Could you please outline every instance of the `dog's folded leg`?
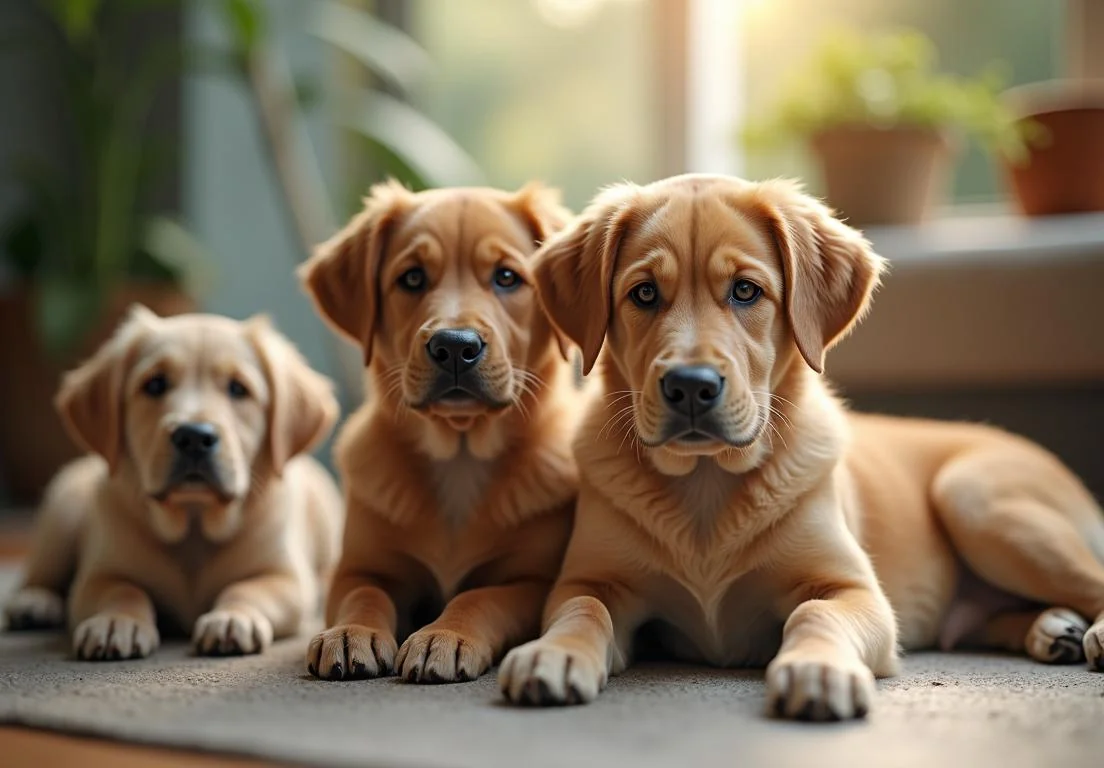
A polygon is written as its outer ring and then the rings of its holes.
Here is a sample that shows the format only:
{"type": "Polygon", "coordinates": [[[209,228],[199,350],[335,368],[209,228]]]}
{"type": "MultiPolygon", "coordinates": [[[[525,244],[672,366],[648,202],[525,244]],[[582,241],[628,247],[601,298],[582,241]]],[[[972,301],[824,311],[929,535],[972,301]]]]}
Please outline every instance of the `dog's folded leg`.
{"type": "Polygon", "coordinates": [[[431,683],[468,681],[479,677],[509,648],[539,634],[542,607],[550,585],[544,581],[526,581],[511,584],[478,588],[461,593],[448,603],[437,620],[408,637],[399,650],[395,665],[399,675],[409,682],[431,683]]]}
{"type": "Polygon", "coordinates": [[[5,624],[9,630],[51,629],[64,627],[66,619],[65,601],[63,597],[68,590],[77,567],[80,532],[88,511],[91,488],[102,472],[102,463],[95,457],[85,457],[70,464],[61,471],[48,488],[37,516],[31,547],[26,562],[22,585],[4,607],[5,624]]]}
{"type": "Polygon", "coordinates": [[[260,576],[230,585],[219,595],[211,611],[199,617],[193,630],[192,642],[194,651],[200,655],[233,655],[261,653],[276,639],[288,636],[298,630],[305,611],[307,597],[304,585],[293,575],[277,573],[260,576]]]}
{"type": "Polygon", "coordinates": [[[142,590],[130,582],[113,577],[100,576],[78,580],[71,602],[71,624],[77,626],[73,636],[73,649],[77,658],[87,660],[115,660],[146,657],[158,647],[160,639],[156,624],[155,609],[150,597],[142,590]]]}
{"type": "Polygon", "coordinates": [[[513,703],[529,705],[557,705],[586,703],[593,700],[605,686],[609,675],[621,672],[627,664],[628,646],[633,633],[640,623],[641,602],[635,594],[612,585],[572,581],[559,584],[552,592],[547,607],[546,630],[540,638],[512,650],[503,661],[499,671],[499,686],[505,698],[513,703]]]}
{"type": "Polygon", "coordinates": [[[383,586],[384,580],[358,573],[338,572],[330,592],[327,615],[330,627],[312,639],[307,652],[307,668],[311,675],[330,680],[367,679],[389,674],[393,670],[397,649],[396,635],[397,612],[394,600],[383,586]]]}

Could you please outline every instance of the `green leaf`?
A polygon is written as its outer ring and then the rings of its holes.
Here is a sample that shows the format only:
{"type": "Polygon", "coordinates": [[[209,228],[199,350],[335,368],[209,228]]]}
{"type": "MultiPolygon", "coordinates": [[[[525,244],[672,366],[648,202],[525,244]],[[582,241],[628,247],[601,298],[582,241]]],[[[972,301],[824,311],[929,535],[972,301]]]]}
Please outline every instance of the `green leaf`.
{"type": "Polygon", "coordinates": [[[96,322],[102,307],[102,293],[92,284],[76,282],[71,279],[41,276],[38,282],[38,292],[35,310],[35,320],[41,341],[48,354],[60,356],[69,351],[96,322]]]}
{"type": "Polygon", "coordinates": [[[406,94],[433,75],[434,67],[429,54],[410,37],[396,28],[377,19],[368,12],[333,0],[320,4],[311,22],[310,29],[316,36],[351,55],[382,80],[399,91],[406,94]]]}
{"type": "Polygon", "coordinates": [[[233,36],[236,48],[241,55],[247,56],[253,52],[261,38],[264,28],[264,12],[256,0],[223,0],[223,10],[233,36]]]}
{"type": "Polygon", "coordinates": [[[992,149],[1014,153],[1018,140],[1010,113],[999,97],[1006,69],[999,61],[991,64],[973,79],[938,73],[936,48],[926,36],[912,29],[889,34],[865,34],[855,29],[839,28],[828,33],[810,60],[790,73],[772,115],[744,126],[742,137],[748,147],[767,148],[793,138],[801,139],[838,124],[861,123],[882,127],[912,125],[948,129],[958,128],[977,137],[992,149]]]}
{"type": "Polygon", "coordinates": [[[68,39],[74,43],[82,43],[90,38],[103,0],[51,0],[45,5],[68,39]]]}
{"type": "Polygon", "coordinates": [[[465,186],[485,183],[483,174],[477,163],[440,127],[412,107],[394,98],[378,92],[366,91],[356,96],[351,96],[342,100],[345,106],[338,119],[341,124],[385,146],[432,186],[465,186]]]}

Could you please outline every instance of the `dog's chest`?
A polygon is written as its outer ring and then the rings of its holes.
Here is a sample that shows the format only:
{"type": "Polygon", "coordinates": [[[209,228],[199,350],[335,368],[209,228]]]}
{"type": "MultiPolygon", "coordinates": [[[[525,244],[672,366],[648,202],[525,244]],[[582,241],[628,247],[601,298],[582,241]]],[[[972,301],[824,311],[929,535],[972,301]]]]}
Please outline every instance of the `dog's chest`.
{"type": "Polygon", "coordinates": [[[463,451],[456,457],[447,461],[434,462],[431,466],[430,479],[439,517],[448,525],[454,528],[461,527],[477,513],[486,496],[493,476],[493,465],[489,462],[477,459],[463,451]]]}
{"type": "Polygon", "coordinates": [[[702,662],[724,667],[762,666],[772,658],[779,646],[783,621],[769,586],[759,575],[752,573],[726,582],[711,602],[704,602],[683,584],[672,582],[658,586],[654,593],[660,621],[659,636],[666,652],[682,660],[702,662]]]}
{"type": "Polygon", "coordinates": [[[758,570],[754,557],[756,539],[761,534],[758,509],[744,486],[745,479],[727,472],[711,463],[704,465],[670,485],[669,492],[684,520],[678,534],[679,546],[672,548],[667,583],[656,583],[656,596],[661,607],[662,620],[670,629],[665,643],[677,656],[723,666],[756,666],[766,662],[777,648],[781,628],[769,582],[758,570]]]}
{"type": "Polygon", "coordinates": [[[739,542],[727,540],[733,529],[728,520],[739,516],[740,510],[732,509],[738,502],[737,493],[741,484],[741,479],[709,463],[673,483],[668,491],[678,515],[682,518],[680,528],[676,535],[679,544],[672,551],[676,558],[674,571],[683,585],[710,614],[715,613],[722,598],[732,583],[743,571],[739,562],[739,542]]]}

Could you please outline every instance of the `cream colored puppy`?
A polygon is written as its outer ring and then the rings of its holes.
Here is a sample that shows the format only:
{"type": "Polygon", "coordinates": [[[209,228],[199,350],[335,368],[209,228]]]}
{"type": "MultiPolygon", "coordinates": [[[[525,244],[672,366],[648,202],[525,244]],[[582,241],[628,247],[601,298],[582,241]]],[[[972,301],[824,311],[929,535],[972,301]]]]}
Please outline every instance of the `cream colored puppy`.
{"type": "Polygon", "coordinates": [[[275,639],[296,633],[303,618],[315,613],[338,550],[343,505],[334,482],[321,466],[303,454],[325,437],[336,418],[337,406],[328,380],[311,370],[291,344],[262,317],[240,322],[207,314],[161,318],[137,305],[115,334],[88,362],[66,376],[55,403],[72,436],[93,454],[71,463],[58,474],[46,493],[24,582],[4,612],[11,629],[54,627],[70,623],[76,657],[95,661],[148,656],[159,645],[159,625],[191,634],[196,652],[207,655],[260,653],[275,639]]]}
{"type": "Polygon", "coordinates": [[[622,184],[600,195],[576,223],[543,245],[534,271],[542,300],[557,326],[583,348],[586,368],[599,363],[606,396],[592,404],[575,446],[582,481],[574,529],[559,579],[546,605],[543,637],[511,651],[499,670],[502,689],[509,700],[542,705],[590,701],[613,674],[629,665],[637,630],[649,625],[672,655],[722,666],[765,666],[769,708],[780,715],[817,720],[862,717],[872,704],[875,677],[895,673],[898,649],[967,646],[1019,650],[1046,662],[1085,662],[1104,669],[1104,515],[1079,480],[1052,455],[1023,439],[986,427],[849,414],[820,377],[825,353],[864,313],[884,263],[861,236],[792,184],[690,174],[642,187],[622,184]]]}

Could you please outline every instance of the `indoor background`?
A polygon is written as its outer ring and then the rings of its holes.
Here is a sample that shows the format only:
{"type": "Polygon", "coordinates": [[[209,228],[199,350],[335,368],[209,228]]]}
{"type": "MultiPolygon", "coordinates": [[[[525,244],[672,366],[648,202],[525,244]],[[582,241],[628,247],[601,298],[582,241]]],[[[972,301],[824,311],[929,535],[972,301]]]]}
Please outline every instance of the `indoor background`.
{"type": "MultiPolygon", "coordinates": [[[[561,188],[569,206],[578,211],[601,185],[624,179],[643,182],[686,171],[731,173],[756,178],[793,174],[836,205],[811,140],[818,127],[805,109],[824,101],[848,122],[866,120],[882,131],[903,120],[895,111],[880,112],[894,65],[855,59],[884,36],[908,32],[883,52],[907,70],[902,78],[981,78],[962,95],[945,83],[911,116],[927,127],[946,119],[950,150],[920,213],[891,222],[845,209],[893,266],[866,325],[829,358],[829,373],[859,408],[988,421],[1030,434],[1060,454],[1104,497],[1104,306],[1104,216],[1071,203],[1028,218],[993,126],[1011,116],[1007,88],[1059,78],[1104,78],[1104,13],[1096,0],[813,0],[190,0],[5,0],[0,8],[0,408],[0,485],[10,507],[26,507],[68,448],[48,404],[59,373],[94,347],[127,301],[138,298],[169,312],[192,306],[237,317],[267,311],[315,365],[337,380],[346,410],[361,397],[358,358],[323,327],[292,278],[295,266],[355,210],[369,184],[393,173],[415,188],[466,183],[516,187],[533,178],[561,188]],[[830,86],[801,75],[830,39],[838,40],[834,68],[856,67],[860,112],[841,111],[830,86]],[[796,82],[807,91],[779,124],[769,120],[796,82]]],[[[1080,173],[1103,181],[1101,129],[1080,173]]],[[[1038,146],[1064,147],[1065,135],[1053,129],[1038,146]]]]}

